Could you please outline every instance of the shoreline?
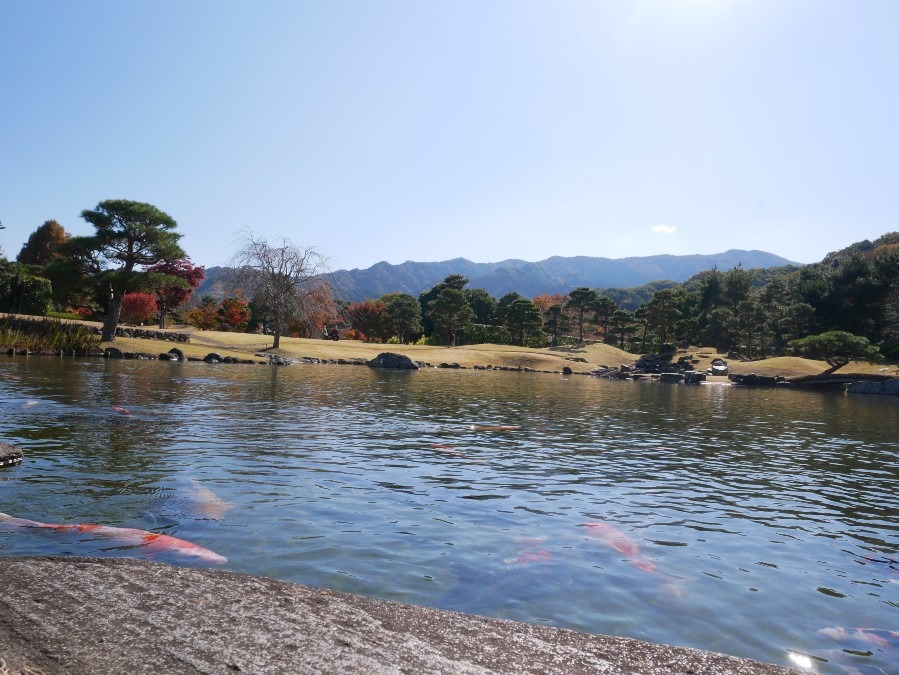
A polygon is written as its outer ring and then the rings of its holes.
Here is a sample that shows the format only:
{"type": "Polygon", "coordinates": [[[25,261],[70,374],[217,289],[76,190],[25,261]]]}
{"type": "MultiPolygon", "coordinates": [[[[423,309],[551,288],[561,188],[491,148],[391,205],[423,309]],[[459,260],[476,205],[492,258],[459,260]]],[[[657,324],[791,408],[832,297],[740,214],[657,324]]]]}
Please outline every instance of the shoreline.
{"type": "Polygon", "coordinates": [[[300,585],[285,581],[220,570],[182,567],[124,558],[33,557],[0,557],[4,587],[0,594],[0,655],[14,674],[25,668],[79,674],[140,672],[219,673],[385,673],[408,672],[455,673],[543,673],[547,672],[664,675],[675,673],[727,673],[735,675],[785,675],[796,670],[751,659],[702,650],[447,611],[300,585]]]}
{"type": "MultiPolygon", "coordinates": [[[[237,333],[214,331],[200,331],[188,326],[179,325],[166,329],[151,327],[119,326],[125,334],[113,341],[100,343],[98,357],[108,348],[120,350],[126,358],[170,359],[168,352],[175,351],[185,360],[206,360],[230,363],[324,363],[362,365],[384,352],[399,354],[428,367],[610,376],[633,368],[639,360],[654,361],[662,366],[637,377],[656,380],[669,364],[672,372],[692,371],[708,374],[713,361],[724,359],[728,366],[727,380],[707,375],[707,382],[727,383],[735,380],[751,386],[773,386],[780,380],[802,386],[811,385],[817,375],[844,382],[848,379],[879,381],[899,378],[899,365],[893,362],[876,364],[854,361],[831,373],[826,362],[789,356],[747,360],[720,353],[710,347],[688,346],[666,356],[633,354],[603,343],[537,348],[492,344],[441,346],[370,343],[342,339],[338,341],[310,338],[282,337],[280,349],[271,349],[273,337],[255,333],[237,333]],[[158,337],[134,337],[134,335],[153,335],[158,337]]],[[[99,323],[79,322],[99,330],[99,323]]]]}

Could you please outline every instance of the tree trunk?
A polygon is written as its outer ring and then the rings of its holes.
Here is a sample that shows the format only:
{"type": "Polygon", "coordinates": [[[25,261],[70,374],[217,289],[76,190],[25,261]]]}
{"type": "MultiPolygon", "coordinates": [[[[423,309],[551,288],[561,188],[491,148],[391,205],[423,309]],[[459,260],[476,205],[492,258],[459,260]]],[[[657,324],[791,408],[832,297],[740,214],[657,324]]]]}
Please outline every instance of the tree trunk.
{"type": "Polygon", "coordinates": [[[108,316],[104,319],[102,332],[101,341],[106,342],[113,342],[116,338],[116,330],[119,322],[121,311],[123,294],[116,292],[113,297],[110,303],[108,316]]]}

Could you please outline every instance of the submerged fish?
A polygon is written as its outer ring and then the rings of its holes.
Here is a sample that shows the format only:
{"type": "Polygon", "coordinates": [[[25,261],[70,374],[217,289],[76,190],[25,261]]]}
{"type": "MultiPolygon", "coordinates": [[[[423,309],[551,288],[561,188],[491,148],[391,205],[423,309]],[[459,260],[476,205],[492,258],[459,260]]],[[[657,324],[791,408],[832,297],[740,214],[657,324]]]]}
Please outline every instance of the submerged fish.
{"type": "Polygon", "coordinates": [[[209,563],[222,564],[227,562],[227,558],[191,542],[166,535],[138,529],[89,524],[50,524],[14,517],[0,512],[0,521],[15,527],[49,529],[61,532],[82,532],[113,540],[154,552],[170,552],[185,557],[196,558],[209,563]]]}
{"type": "Polygon", "coordinates": [[[456,457],[463,458],[469,457],[464,453],[455,449],[454,447],[447,444],[440,443],[436,443],[431,446],[437,450],[456,457]]]}
{"type": "Polygon", "coordinates": [[[832,627],[819,630],[818,632],[837,641],[844,642],[850,641],[866,643],[887,649],[899,649],[899,632],[884,629],[832,627]]]}
{"type": "Polygon", "coordinates": [[[899,632],[885,629],[864,628],[831,627],[819,630],[818,632],[839,642],[844,645],[841,651],[832,650],[823,652],[826,657],[845,672],[855,674],[880,673],[886,675],[887,671],[878,666],[882,663],[899,663],[899,632]]]}
{"type": "Polygon", "coordinates": [[[608,523],[600,521],[584,523],[588,535],[599,540],[605,545],[622,554],[635,567],[644,571],[651,572],[655,570],[655,565],[649,560],[641,556],[637,543],[629,536],[608,523]]]}
{"type": "Polygon", "coordinates": [[[119,413],[124,416],[131,416],[131,414],[126,408],[119,406],[112,406],[112,410],[113,410],[119,413]]]}
{"type": "Polygon", "coordinates": [[[504,559],[503,562],[507,564],[527,565],[539,562],[547,562],[553,559],[551,552],[545,549],[529,550],[524,548],[516,557],[504,559]]]}
{"type": "Polygon", "coordinates": [[[204,517],[211,520],[222,520],[225,512],[233,508],[233,504],[223,500],[208,488],[195,479],[191,479],[193,491],[192,499],[196,510],[204,517]]]}

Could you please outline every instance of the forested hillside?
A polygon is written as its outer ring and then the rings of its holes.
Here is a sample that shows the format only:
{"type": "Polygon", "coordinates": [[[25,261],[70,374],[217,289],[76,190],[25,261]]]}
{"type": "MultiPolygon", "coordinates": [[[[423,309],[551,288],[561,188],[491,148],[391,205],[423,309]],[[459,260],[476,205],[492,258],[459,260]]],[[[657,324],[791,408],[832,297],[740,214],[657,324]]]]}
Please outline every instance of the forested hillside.
{"type": "MultiPolygon", "coordinates": [[[[820,262],[801,267],[761,252],[732,251],[716,256],[658,256],[612,260],[597,258],[550,258],[537,264],[518,261],[481,265],[462,259],[437,263],[378,264],[368,270],[309,275],[314,290],[287,299],[285,334],[311,338],[336,331],[344,337],[385,342],[414,342],[434,344],[503,343],[536,346],[599,340],[636,353],[648,353],[675,342],[712,346],[753,358],[784,354],[802,354],[835,360],[899,354],[899,233],[889,233],[873,241],[859,242],[829,254],[820,262]],[[347,295],[344,283],[355,284],[364,277],[372,290],[363,297],[347,295]],[[639,279],[640,283],[605,284],[605,279],[639,279]]],[[[204,270],[185,259],[168,261],[160,252],[158,261],[122,274],[112,253],[105,264],[98,266],[98,238],[70,237],[56,222],[49,221],[36,231],[16,262],[0,261],[0,311],[103,319],[109,312],[110,298],[123,298],[122,321],[134,323],[152,320],[189,322],[200,329],[266,330],[277,296],[261,300],[251,284],[234,285],[240,276],[223,267],[204,270]]],[[[150,204],[103,202],[103,208],[152,210],[150,204]]],[[[296,251],[262,247],[278,254],[296,251]]],[[[282,276],[272,267],[273,279],[282,276]]]]}

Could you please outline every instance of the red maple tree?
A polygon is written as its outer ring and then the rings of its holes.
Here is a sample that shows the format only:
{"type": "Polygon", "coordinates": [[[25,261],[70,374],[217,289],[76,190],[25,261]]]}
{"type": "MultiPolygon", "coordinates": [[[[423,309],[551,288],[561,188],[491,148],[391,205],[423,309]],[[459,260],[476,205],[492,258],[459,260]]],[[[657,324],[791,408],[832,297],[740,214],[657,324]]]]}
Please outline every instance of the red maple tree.
{"type": "Polygon", "coordinates": [[[141,324],[149,320],[157,314],[157,305],[156,298],[153,294],[147,293],[130,293],[123,296],[120,319],[123,323],[136,324],[141,324]]]}
{"type": "Polygon", "coordinates": [[[167,328],[167,317],[180,306],[188,300],[193,289],[197,288],[205,276],[205,267],[193,265],[189,258],[161,262],[146,269],[147,272],[155,273],[152,278],[159,315],[159,328],[167,328]]]}

